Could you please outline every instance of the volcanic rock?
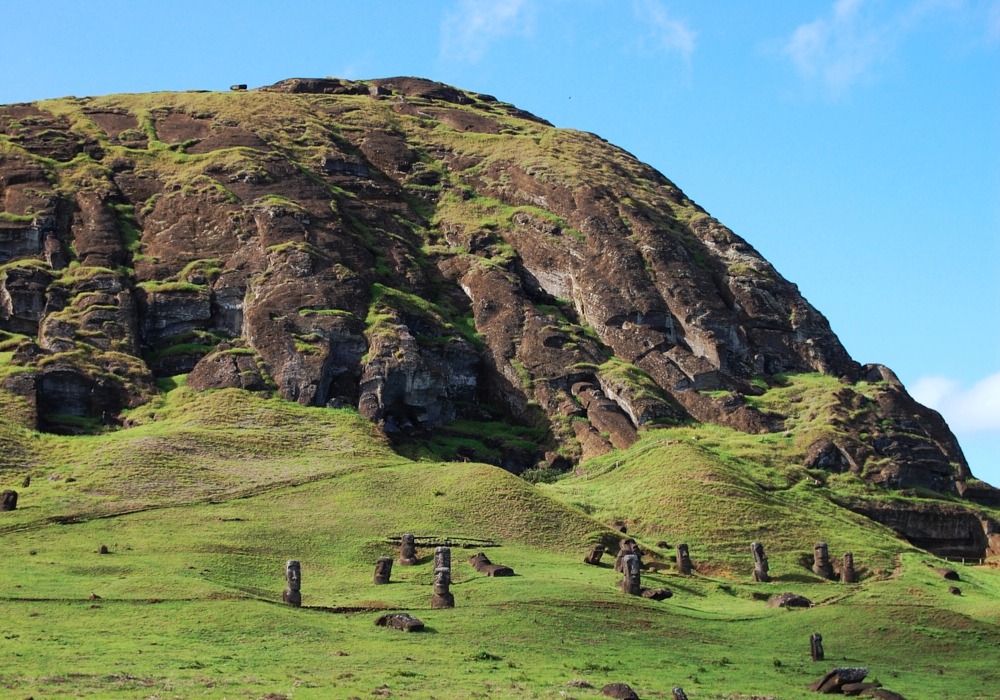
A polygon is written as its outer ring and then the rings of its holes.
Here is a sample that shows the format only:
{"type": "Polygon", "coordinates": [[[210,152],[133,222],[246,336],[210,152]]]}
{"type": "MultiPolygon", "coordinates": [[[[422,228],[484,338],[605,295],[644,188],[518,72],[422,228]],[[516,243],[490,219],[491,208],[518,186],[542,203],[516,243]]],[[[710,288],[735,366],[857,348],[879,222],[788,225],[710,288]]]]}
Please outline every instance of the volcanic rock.
{"type": "Polygon", "coordinates": [[[601,694],[607,697],[614,698],[618,700],[639,700],[638,696],[635,692],[629,685],[622,683],[613,683],[604,686],[601,690],[601,694]]]}
{"type": "Polygon", "coordinates": [[[787,592],[770,597],[766,605],[768,607],[812,607],[813,603],[808,599],[800,595],[787,592]]]}

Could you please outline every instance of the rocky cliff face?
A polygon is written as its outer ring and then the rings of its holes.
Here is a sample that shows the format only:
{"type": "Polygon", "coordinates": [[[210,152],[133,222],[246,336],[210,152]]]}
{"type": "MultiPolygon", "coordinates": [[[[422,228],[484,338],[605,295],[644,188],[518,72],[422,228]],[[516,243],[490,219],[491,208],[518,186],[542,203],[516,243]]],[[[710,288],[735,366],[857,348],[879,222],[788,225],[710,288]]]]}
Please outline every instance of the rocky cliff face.
{"type": "Polygon", "coordinates": [[[539,430],[535,448],[508,445],[497,459],[516,472],[537,462],[563,464],[631,445],[643,428],[693,419],[754,433],[783,431],[783,416],[759,411],[752,399],[790,373],[816,372],[840,377],[844,389],[831,399],[829,429],[812,445],[806,466],[858,474],[882,485],[994,495],[971,479],[959,446],[939,415],[913,401],[889,369],[853,362],[822,315],[749,244],[701,209],[660,173],[592,134],[562,129],[495,99],[418,78],[359,81],[293,79],[251,92],[124,95],[0,106],[0,351],[16,351],[3,386],[29,399],[41,429],[67,431],[88,420],[114,424],[122,410],[141,404],[157,391],[155,378],[188,373],[189,387],[277,391],[284,399],[314,406],[354,406],[400,441],[447,428],[454,419],[507,421],[539,430]]]}

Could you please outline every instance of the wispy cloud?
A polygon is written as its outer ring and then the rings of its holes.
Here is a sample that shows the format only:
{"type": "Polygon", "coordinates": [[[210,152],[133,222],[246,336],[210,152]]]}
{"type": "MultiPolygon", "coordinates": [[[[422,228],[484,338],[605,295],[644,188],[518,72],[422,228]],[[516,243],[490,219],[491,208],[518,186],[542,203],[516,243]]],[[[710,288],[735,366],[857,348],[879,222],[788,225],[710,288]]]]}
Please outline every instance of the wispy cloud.
{"type": "Polygon", "coordinates": [[[656,49],[671,52],[679,53],[685,60],[689,60],[695,49],[697,32],[691,29],[686,21],[673,17],[668,11],[665,5],[657,0],[635,0],[633,6],[635,14],[639,20],[645,23],[648,29],[647,39],[651,41],[656,49]]]}
{"type": "Polygon", "coordinates": [[[877,77],[878,70],[893,59],[896,49],[907,36],[936,13],[963,9],[966,0],[917,0],[896,6],[869,0],[836,0],[828,12],[812,21],[798,26],[784,44],[782,53],[791,60],[804,79],[811,81],[819,81],[834,97],[843,94],[855,83],[877,77]]]}
{"type": "Polygon", "coordinates": [[[460,0],[456,8],[445,15],[442,25],[441,56],[446,58],[476,62],[481,58],[492,43],[501,38],[516,34],[529,35],[533,32],[534,0],[460,0]]]}
{"type": "Polygon", "coordinates": [[[917,380],[910,392],[916,400],[942,413],[949,425],[957,435],[984,432],[1000,431],[1000,371],[982,380],[968,388],[963,388],[960,382],[941,376],[925,376],[917,380]]]}

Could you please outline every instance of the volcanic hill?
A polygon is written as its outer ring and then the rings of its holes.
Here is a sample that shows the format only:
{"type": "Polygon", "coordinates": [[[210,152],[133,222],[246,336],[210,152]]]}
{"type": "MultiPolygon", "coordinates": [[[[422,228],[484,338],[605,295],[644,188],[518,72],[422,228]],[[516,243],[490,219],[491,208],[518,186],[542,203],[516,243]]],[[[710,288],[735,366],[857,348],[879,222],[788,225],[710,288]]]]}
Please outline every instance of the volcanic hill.
{"type": "Polygon", "coordinates": [[[0,544],[10,564],[0,572],[0,687],[21,697],[73,692],[101,697],[330,697],[406,694],[416,697],[545,696],[628,680],[645,697],[664,697],[679,682],[705,698],[810,697],[804,687],[828,670],[808,660],[808,636],[821,631],[831,658],[871,667],[883,682],[914,697],[980,698],[982,683],[999,681],[989,648],[1000,649],[1000,579],[988,566],[1000,553],[1000,492],[975,478],[942,416],[914,401],[889,368],[854,362],[820,313],[751,246],[695,204],[659,172],[595,135],[559,128],[496,98],[413,77],[351,81],[297,78],[249,91],[128,94],[0,106],[0,486],[20,492],[16,509],[0,513],[0,544]],[[488,556],[519,573],[499,580],[478,575],[456,545],[452,575],[455,610],[429,608],[433,540],[495,544],[488,556]],[[643,547],[642,582],[674,593],[665,601],[623,595],[609,563],[586,567],[581,558],[597,543],[616,553],[624,530],[643,547]],[[372,568],[404,532],[421,535],[416,566],[393,569],[391,585],[372,588],[372,568]],[[433,634],[406,636],[370,624],[385,609],[417,612],[433,634]],[[301,561],[303,609],[280,605],[288,559],[301,561]],[[845,578],[812,568],[818,541],[840,562],[849,552],[857,570],[845,578]],[[772,582],[751,582],[750,542],[764,543],[772,582]],[[764,600],[790,591],[818,603],[809,610],[765,609],[764,600]],[[962,567],[954,592],[937,555],[987,564],[962,567]],[[678,543],[689,544],[694,573],[673,570],[678,543]]]}

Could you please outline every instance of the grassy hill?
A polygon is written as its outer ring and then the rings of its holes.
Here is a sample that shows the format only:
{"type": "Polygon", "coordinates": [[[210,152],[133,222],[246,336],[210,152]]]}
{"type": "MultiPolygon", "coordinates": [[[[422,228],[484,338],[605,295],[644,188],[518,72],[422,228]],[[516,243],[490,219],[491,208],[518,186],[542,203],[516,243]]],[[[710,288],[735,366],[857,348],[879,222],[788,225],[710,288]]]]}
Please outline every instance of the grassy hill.
{"type": "Polygon", "coordinates": [[[962,597],[948,594],[948,582],[920,562],[937,561],[878,526],[835,505],[831,495],[868,491],[857,479],[808,473],[796,466],[800,437],[750,436],[706,425],[652,430],[633,448],[587,462],[577,474],[537,487],[488,464],[413,462],[395,454],[369,424],[351,410],[317,409],[235,390],[194,394],[177,378],[164,382],[164,395],[132,415],[138,428],[74,437],[40,434],[17,425],[17,405],[7,396],[0,428],[6,459],[1,483],[22,493],[18,511],[0,514],[0,540],[7,564],[0,572],[0,696],[17,698],[67,695],[101,698],[362,698],[379,691],[414,698],[503,697],[597,697],[598,690],[565,687],[569,680],[630,683],[643,698],[667,697],[674,684],[701,698],[810,698],[804,686],[835,665],[867,665],[874,677],[909,698],[987,698],[1000,677],[993,660],[1000,646],[1000,574],[986,567],[960,567],[962,597]],[[431,611],[431,550],[421,550],[418,567],[394,567],[392,585],[372,586],[375,558],[395,553],[385,537],[402,533],[495,539],[488,556],[515,569],[515,578],[487,579],[465,562],[475,550],[453,550],[455,610],[431,611]],[[675,597],[659,603],[621,595],[612,566],[586,567],[581,558],[591,543],[614,536],[607,522],[623,521],[650,553],[645,585],[669,587],[675,597]],[[828,541],[833,557],[851,548],[865,576],[857,586],[820,581],[802,562],[816,540],[828,541]],[[372,626],[382,609],[410,611],[428,624],[428,632],[408,635],[372,626]],[[285,559],[302,561],[304,608],[281,605],[285,559]],[[666,564],[674,551],[652,546],[659,540],[689,543],[700,573],[686,578],[666,564]],[[750,584],[749,541],[765,541],[775,582],[750,584]],[[783,591],[799,592],[819,604],[807,610],[766,609],[764,599],[783,591]],[[823,633],[828,661],[814,664],[808,658],[808,636],[823,633]]]}

